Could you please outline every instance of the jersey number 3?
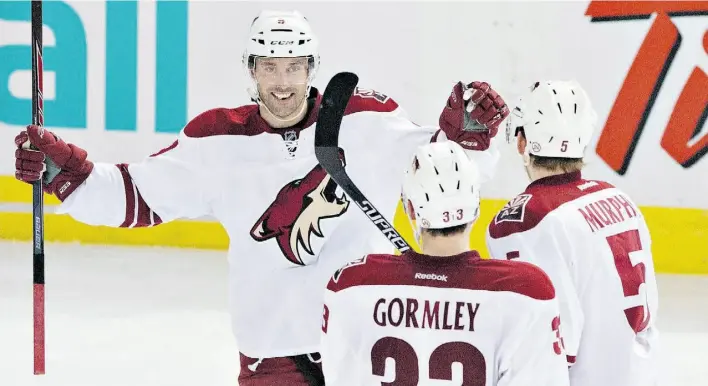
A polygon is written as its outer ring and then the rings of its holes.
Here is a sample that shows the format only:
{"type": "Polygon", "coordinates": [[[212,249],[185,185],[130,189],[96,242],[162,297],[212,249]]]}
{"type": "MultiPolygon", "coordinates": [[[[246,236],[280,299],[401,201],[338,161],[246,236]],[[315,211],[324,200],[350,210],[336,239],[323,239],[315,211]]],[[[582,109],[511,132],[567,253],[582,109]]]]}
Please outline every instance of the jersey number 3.
{"type": "MultiPolygon", "coordinates": [[[[484,386],[486,382],[486,364],[483,354],[475,347],[468,343],[462,342],[447,342],[434,349],[430,356],[428,363],[428,371],[430,380],[445,380],[452,381],[452,364],[458,361],[462,366],[462,384],[468,386],[484,386]]],[[[407,342],[401,339],[393,337],[382,337],[373,346],[371,352],[372,374],[385,377],[387,357],[393,359],[395,363],[395,379],[390,382],[382,382],[381,386],[415,386],[419,384],[419,360],[414,348],[407,342]]]]}
{"type": "MultiPolygon", "coordinates": [[[[615,266],[620,277],[625,298],[628,297],[634,297],[640,295],[640,286],[645,283],[646,269],[644,262],[632,264],[630,253],[642,251],[642,247],[639,232],[636,230],[630,230],[607,237],[607,241],[614,257],[615,266]]],[[[650,314],[648,306],[647,297],[643,296],[640,304],[625,309],[624,311],[628,322],[632,329],[637,333],[645,329],[649,323],[650,319],[650,314]]]]}

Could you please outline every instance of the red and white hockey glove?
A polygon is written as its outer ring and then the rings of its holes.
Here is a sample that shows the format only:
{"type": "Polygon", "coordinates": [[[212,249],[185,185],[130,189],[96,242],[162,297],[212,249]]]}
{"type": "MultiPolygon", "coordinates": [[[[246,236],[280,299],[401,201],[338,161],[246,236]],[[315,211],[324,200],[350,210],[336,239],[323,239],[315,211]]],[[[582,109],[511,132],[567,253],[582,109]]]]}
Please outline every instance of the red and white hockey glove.
{"type": "Polygon", "coordinates": [[[489,147],[491,139],[497,134],[499,125],[510,113],[509,109],[502,97],[485,82],[476,81],[466,85],[461,82],[456,83],[440,116],[439,126],[449,139],[458,143],[464,148],[470,150],[485,150],[489,147]]]}
{"type": "Polygon", "coordinates": [[[44,185],[44,191],[49,194],[53,194],[63,202],[67,197],[86,180],[93,169],[93,163],[86,159],[87,155],[86,151],[72,144],[67,144],[53,133],[34,125],[29,125],[27,129],[16,136],[15,141],[17,148],[15,152],[16,164],[16,170],[15,175],[18,180],[31,183],[42,178],[44,185]]]}

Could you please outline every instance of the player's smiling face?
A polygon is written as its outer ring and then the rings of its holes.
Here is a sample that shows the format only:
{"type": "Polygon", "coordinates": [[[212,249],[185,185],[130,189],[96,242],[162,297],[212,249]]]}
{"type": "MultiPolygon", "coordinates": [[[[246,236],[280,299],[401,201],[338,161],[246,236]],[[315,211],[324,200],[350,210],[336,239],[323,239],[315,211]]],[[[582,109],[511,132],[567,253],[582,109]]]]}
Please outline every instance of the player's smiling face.
{"type": "Polygon", "coordinates": [[[255,68],[254,75],[258,85],[258,91],[261,99],[268,109],[277,117],[284,118],[289,116],[298,110],[306,98],[306,94],[308,74],[308,60],[305,56],[297,58],[257,58],[255,68]]]}

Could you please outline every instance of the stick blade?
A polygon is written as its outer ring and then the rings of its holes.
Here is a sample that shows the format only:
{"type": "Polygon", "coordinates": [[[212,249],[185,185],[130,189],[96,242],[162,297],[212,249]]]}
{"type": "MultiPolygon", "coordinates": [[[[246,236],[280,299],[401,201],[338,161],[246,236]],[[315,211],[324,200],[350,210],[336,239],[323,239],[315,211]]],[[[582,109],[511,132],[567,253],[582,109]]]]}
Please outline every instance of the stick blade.
{"type": "Polygon", "coordinates": [[[343,118],[348,103],[358,83],[358,76],[350,72],[342,72],[335,75],[328,83],[323,94],[321,103],[319,108],[315,131],[315,155],[319,162],[326,171],[331,174],[339,169],[343,169],[338,152],[338,140],[341,122],[343,118]]]}

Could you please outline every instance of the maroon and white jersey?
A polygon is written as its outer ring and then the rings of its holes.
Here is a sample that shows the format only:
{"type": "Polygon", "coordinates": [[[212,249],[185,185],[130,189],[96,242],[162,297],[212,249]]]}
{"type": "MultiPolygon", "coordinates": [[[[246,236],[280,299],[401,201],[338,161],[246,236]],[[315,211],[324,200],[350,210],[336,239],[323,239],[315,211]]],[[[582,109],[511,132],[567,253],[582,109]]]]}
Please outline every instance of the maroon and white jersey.
{"type": "MultiPolygon", "coordinates": [[[[251,357],[277,357],[318,351],[323,289],[332,273],[353,257],[376,251],[392,251],[389,242],[359,209],[355,207],[319,165],[314,152],[314,132],[321,96],[312,88],[308,117],[293,128],[273,129],[261,118],[256,104],[233,109],[219,108],[204,112],[189,122],[172,145],[138,163],[123,165],[98,163],[84,184],[63,203],[60,210],[87,224],[128,227],[151,226],[177,219],[214,217],[223,225],[230,239],[230,304],[233,328],[240,351],[251,357]]],[[[411,122],[393,99],[372,90],[357,89],[347,108],[340,131],[341,156],[348,173],[382,214],[392,218],[400,197],[400,177],[416,147],[430,141],[438,127],[420,127],[411,122]]],[[[485,171],[493,170],[498,152],[472,152],[485,171]]]]}
{"type": "Polygon", "coordinates": [[[450,257],[427,256],[410,251],[400,256],[386,255],[368,255],[345,266],[334,274],[327,287],[323,314],[321,354],[326,383],[339,386],[358,385],[407,385],[524,386],[535,385],[552,386],[569,385],[566,359],[562,339],[559,333],[559,310],[553,285],[546,274],[537,267],[526,263],[481,259],[476,250],[450,257]]]}
{"type": "Polygon", "coordinates": [[[644,218],[635,203],[622,191],[605,182],[583,179],[579,171],[540,179],[530,184],[526,191],[511,200],[496,216],[489,225],[487,239],[490,254],[496,258],[530,262],[542,268],[554,283],[561,310],[561,330],[569,356],[571,385],[576,386],[606,385],[613,386],[652,386],[656,380],[655,364],[657,331],[655,321],[657,314],[658,296],[651,250],[651,240],[644,218]]]}

